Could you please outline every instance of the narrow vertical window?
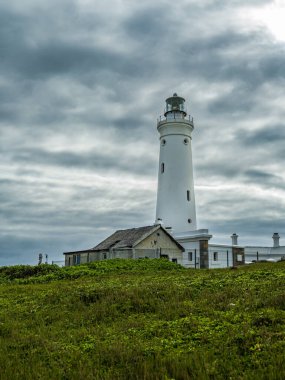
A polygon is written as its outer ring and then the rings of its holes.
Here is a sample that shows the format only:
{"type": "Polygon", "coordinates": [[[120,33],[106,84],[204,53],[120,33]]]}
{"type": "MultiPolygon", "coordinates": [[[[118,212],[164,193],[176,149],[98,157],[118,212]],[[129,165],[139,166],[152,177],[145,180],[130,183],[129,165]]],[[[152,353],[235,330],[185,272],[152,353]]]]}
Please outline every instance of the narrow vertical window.
{"type": "Polygon", "coordinates": [[[193,261],[193,252],[188,252],[188,261],[193,261]]]}
{"type": "Polygon", "coordinates": [[[164,168],[164,163],[161,163],[161,173],[164,173],[165,167],[164,168]]]}
{"type": "Polygon", "coordinates": [[[190,190],[187,190],[187,201],[190,201],[191,197],[190,190]]]}
{"type": "Polygon", "coordinates": [[[214,261],[218,261],[218,252],[214,252],[213,255],[213,259],[214,261]]]}

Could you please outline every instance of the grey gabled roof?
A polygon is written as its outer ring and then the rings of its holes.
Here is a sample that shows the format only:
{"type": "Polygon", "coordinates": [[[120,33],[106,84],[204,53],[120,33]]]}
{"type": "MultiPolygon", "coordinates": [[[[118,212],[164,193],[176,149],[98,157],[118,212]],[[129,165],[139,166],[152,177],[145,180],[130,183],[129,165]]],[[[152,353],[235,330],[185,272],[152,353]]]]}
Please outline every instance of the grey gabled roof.
{"type": "Polygon", "coordinates": [[[131,248],[135,247],[138,243],[142,241],[152,233],[162,228],[163,230],[176,245],[183,251],[185,250],[161,225],[151,225],[153,226],[148,226],[136,228],[127,229],[123,230],[118,230],[96,246],[90,249],[85,250],[81,251],[70,252],[66,252],[63,254],[81,253],[99,251],[106,251],[112,248],[116,248],[116,249],[120,248],[124,249],[125,248],[131,248]]]}
{"type": "Polygon", "coordinates": [[[93,248],[94,251],[108,250],[111,248],[132,248],[136,246],[136,245],[154,232],[162,228],[163,230],[176,245],[184,252],[184,248],[160,225],[151,225],[153,226],[148,226],[117,231],[106,239],[93,248]]]}
{"type": "Polygon", "coordinates": [[[148,226],[123,230],[118,230],[110,236],[93,248],[92,250],[98,251],[103,250],[108,250],[111,248],[131,248],[135,246],[137,242],[141,241],[145,237],[149,236],[153,232],[161,227],[157,225],[153,226],[148,226]]]}

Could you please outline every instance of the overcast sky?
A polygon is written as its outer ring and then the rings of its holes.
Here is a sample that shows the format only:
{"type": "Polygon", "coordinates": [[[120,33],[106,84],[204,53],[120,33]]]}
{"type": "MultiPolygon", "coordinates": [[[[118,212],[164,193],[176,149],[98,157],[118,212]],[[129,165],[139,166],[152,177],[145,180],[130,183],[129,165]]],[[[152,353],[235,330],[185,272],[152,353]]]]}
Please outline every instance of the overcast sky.
{"type": "Polygon", "coordinates": [[[62,252],[93,247],[115,230],[153,224],[155,213],[159,144],[156,121],[164,109],[165,98],[176,92],[186,99],[188,112],[194,117],[193,155],[198,227],[207,228],[214,236],[212,243],[230,243],[230,234],[237,232],[240,244],[272,245],[272,233],[278,231],[285,246],[285,122],[285,2],[260,0],[159,0],[155,1],[115,0],[14,0],[0,3],[0,205],[0,265],[36,263],[40,252],[48,254],[50,260],[63,260],[62,252]]]}

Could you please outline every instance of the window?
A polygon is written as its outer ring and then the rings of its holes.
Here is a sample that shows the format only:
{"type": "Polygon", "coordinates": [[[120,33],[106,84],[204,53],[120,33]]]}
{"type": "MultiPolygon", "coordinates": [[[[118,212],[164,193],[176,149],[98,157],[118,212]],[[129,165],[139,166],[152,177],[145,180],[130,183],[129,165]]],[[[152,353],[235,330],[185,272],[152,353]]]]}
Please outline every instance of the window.
{"type": "Polygon", "coordinates": [[[190,201],[191,197],[190,192],[190,190],[187,190],[187,201],[190,201]]]}
{"type": "Polygon", "coordinates": [[[166,144],[166,140],[164,139],[161,140],[161,145],[164,146],[166,144]]]}
{"type": "Polygon", "coordinates": [[[189,225],[192,221],[191,219],[188,219],[188,220],[189,225]]]}
{"type": "Polygon", "coordinates": [[[161,173],[164,173],[165,168],[164,163],[161,163],[161,173]]]}
{"type": "Polygon", "coordinates": [[[103,258],[104,260],[107,259],[107,253],[105,251],[103,254],[103,258]]]}
{"type": "Polygon", "coordinates": [[[214,252],[213,255],[213,259],[214,261],[218,261],[218,252],[214,252]]]}
{"type": "Polygon", "coordinates": [[[193,252],[188,252],[188,261],[193,261],[193,252]]]}
{"type": "Polygon", "coordinates": [[[177,263],[177,258],[172,258],[172,262],[175,263],[177,263]]]}
{"type": "Polygon", "coordinates": [[[189,141],[186,137],[183,141],[185,145],[188,145],[189,141]]]}
{"type": "Polygon", "coordinates": [[[73,265],[79,265],[80,263],[80,254],[74,254],[73,257],[73,265]]]}

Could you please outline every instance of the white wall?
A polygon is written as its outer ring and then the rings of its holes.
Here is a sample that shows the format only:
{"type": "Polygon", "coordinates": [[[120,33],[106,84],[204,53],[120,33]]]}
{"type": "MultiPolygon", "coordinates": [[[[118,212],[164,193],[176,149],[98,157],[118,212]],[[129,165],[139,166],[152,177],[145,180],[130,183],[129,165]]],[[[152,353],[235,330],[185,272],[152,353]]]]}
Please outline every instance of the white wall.
{"type": "Polygon", "coordinates": [[[209,244],[209,268],[222,268],[229,267],[233,266],[233,255],[232,246],[217,245],[215,244],[209,244]],[[218,260],[214,260],[215,257],[218,260]]]}
{"type": "Polygon", "coordinates": [[[196,215],[192,160],[191,133],[194,127],[190,121],[186,119],[164,121],[158,122],[158,130],[160,134],[160,152],[158,178],[157,205],[156,212],[156,220],[161,219],[163,223],[164,227],[172,227],[174,232],[189,231],[196,230],[196,215]],[[188,202],[187,195],[188,190],[190,197],[188,202]],[[164,165],[164,170],[162,173],[162,165],[164,165]]]}
{"type": "Polygon", "coordinates": [[[250,262],[258,260],[272,260],[276,261],[281,260],[282,257],[285,257],[285,246],[275,247],[277,248],[269,247],[248,246],[246,246],[245,249],[245,258],[246,262],[250,262]],[[258,251],[258,256],[257,254],[258,251]]]}

